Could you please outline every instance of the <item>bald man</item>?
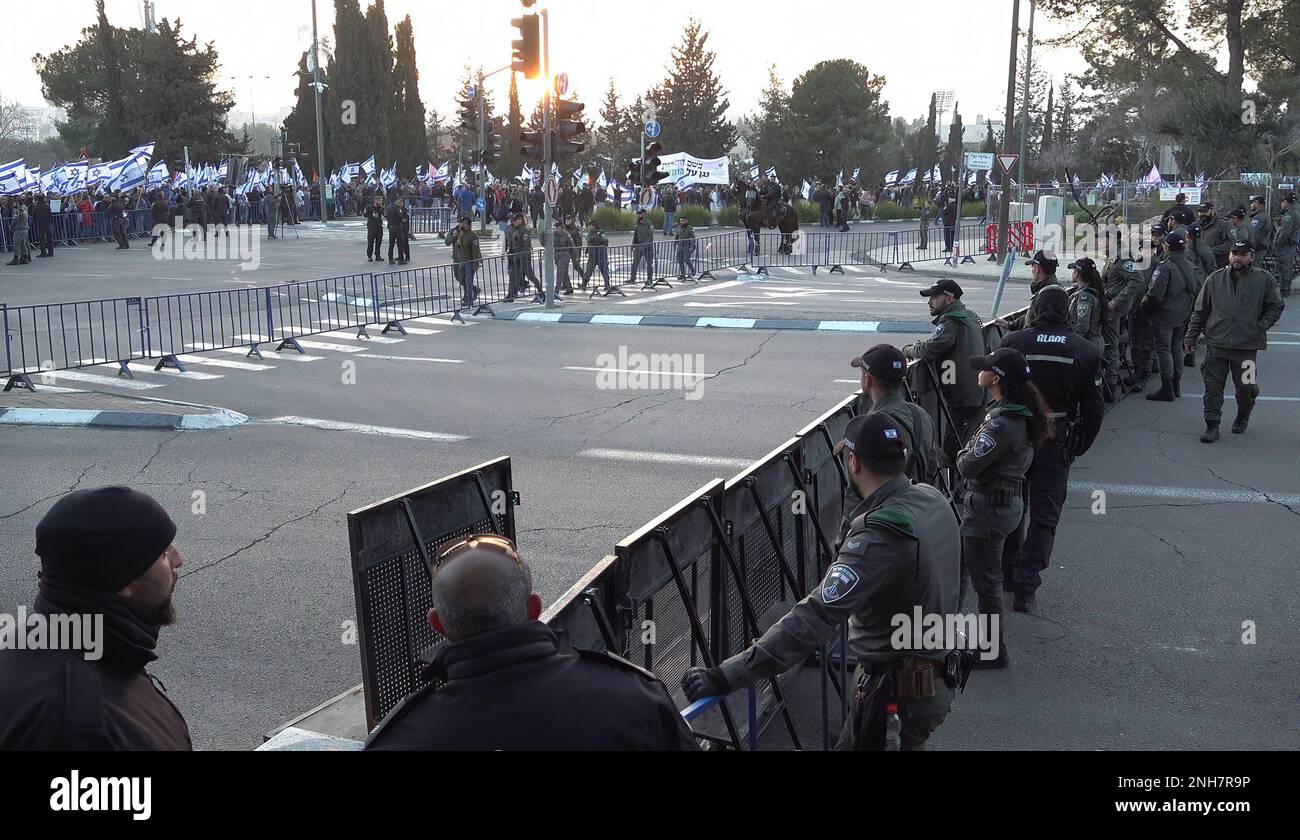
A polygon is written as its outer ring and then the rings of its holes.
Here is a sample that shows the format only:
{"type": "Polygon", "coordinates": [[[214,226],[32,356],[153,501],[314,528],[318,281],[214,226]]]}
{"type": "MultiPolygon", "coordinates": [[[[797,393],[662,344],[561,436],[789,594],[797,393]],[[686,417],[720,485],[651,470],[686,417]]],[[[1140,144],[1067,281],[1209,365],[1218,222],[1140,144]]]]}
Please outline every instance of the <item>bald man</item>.
{"type": "Polygon", "coordinates": [[[557,634],[538,620],[543,604],[532,588],[531,572],[508,539],[494,535],[476,535],[440,551],[431,589],[430,626],[448,641],[438,645],[426,675],[443,686],[428,686],[405,699],[381,721],[367,739],[366,750],[696,750],[699,746],[661,681],[652,674],[612,654],[584,651],[561,653],[557,634]]]}

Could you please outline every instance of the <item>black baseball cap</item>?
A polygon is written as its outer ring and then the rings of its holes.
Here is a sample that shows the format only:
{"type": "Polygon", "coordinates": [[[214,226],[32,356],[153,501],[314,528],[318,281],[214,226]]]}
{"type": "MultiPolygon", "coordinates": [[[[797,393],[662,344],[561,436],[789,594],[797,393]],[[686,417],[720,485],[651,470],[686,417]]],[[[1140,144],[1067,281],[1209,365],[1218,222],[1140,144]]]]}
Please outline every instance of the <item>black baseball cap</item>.
{"type": "Polygon", "coordinates": [[[1032,375],[1024,356],[1018,351],[1012,348],[1006,347],[995,350],[991,355],[971,357],[970,364],[973,369],[979,371],[990,371],[1001,377],[1014,382],[1024,383],[1031,379],[1032,375]]]}
{"type": "Polygon", "coordinates": [[[1215,209],[1214,203],[1206,201],[1199,205],[1197,209],[1201,211],[1215,209]]]}
{"type": "Polygon", "coordinates": [[[1167,232],[1166,227],[1162,224],[1156,224],[1151,227],[1151,236],[1164,236],[1167,232]]]}
{"type": "Polygon", "coordinates": [[[1199,239],[1202,234],[1202,228],[1199,222],[1191,224],[1187,229],[1192,236],[1199,239]]]}
{"type": "Polygon", "coordinates": [[[459,218],[459,223],[472,222],[471,216],[464,215],[459,218]]]}
{"type": "Polygon", "coordinates": [[[1185,249],[1186,245],[1186,236],[1182,229],[1169,232],[1164,239],[1164,244],[1172,249],[1179,250],[1185,249]]]}
{"type": "Polygon", "coordinates": [[[1081,257],[1066,266],[1072,270],[1076,269],[1081,271],[1096,270],[1096,264],[1091,258],[1085,257],[1081,257]]]}
{"type": "Polygon", "coordinates": [[[882,343],[870,348],[859,357],[853,358],[850,363],[852,367],[859,368],[877,378],[887,381],[895,382],[900,381],[905,377],[907,369],[907,363],[902,351],[890,344],[882,343]]]}
{"type": "Polygon", "coordinates": [[[1255,245],[1250,240],[1242,240],[1231,243],[1231,251],[1236,252],[1255,252],[1255,245]]]}
{"type": "Polygon", "coordinates": [[[1244,208],[1239,207],[1232,210],[1228,213],[1229,217],[1243,218],[1244,219],[1246,215],[1244,208]]]}
{"type": "Polygon", "coordinates": [[[836,454],[844,450],[851,452],[860,460],[879,460],[902,459],[906,453],[902,433],[895,421],[885,412],[870,412],[851,419],[846,427],[842,440],[834,449],[836,454]]]}
{"type": "Polygon", "coordinates": [[[1286,202],[1293,205],[1296,201],[1296,193],[1288,193],[1281,196],[1280,200],[1286,202]]]}
{"type": "Polygon", "coordinates": [[[1054,272],[1059,265],[1059,261],[1056,255],[1053,251],[1046,251],[1040,250],[1034,253],[1032,258],[1025,263],[1026,266],[1031,266],[1036,264],[1054,272]]]}
{"type": "Polygon", "coordinates": [[[955,297],[961,297],[963,293],[962,288],[954,281],[948,278],[944,278],[937,281],[930,287],[919,292],[922,297],[932,297],[941,294],[950,294],[955,297]]]}
{"type": "Polygon", "coordinates": [[[1266,198],[1262,195],[1252,195],[1249,200],[1253,203],[1264,204],[1266,203],[1266,198]]]}

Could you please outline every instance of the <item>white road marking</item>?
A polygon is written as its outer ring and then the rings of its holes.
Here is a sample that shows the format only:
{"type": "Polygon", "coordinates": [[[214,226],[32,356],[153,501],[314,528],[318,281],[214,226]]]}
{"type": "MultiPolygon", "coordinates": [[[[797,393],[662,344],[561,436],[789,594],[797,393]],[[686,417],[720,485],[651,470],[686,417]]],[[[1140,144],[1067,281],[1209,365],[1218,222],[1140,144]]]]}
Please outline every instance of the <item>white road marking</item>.
{"type": "Polygon", "coordinates": [[[619,305],[628,305],[663,301],[698,294],[702,292],[715,291],[725,288],[746,285],[744,280],[734,280],[663,294],[650,296],[633,300],[619,301],[619,305]]]}
{"type": "MultiPolygon", "coordinates": [[[[325,357],[300,354],[291,350],[278,353],[268,348],[265,355],[269,358],[273,358],[277,360],[286,359],[305,362],[317,361],[325,357]]],[[[187,345],[197,349],[206,350],[249,358],[258,358],[255,356],[249,357],[247,349],[238,347],[230,348],[201,347],[200,345],[187,345]]]]}
{"type": "Polygon", "coordinates": [[[38,381],[34,381],[38,394],[52,393],[57,394],[74,394],[87,393],[84,389],[67,388],[63,387],[42,384],[38,381]]]}
{"type": "Polygon", "coordinates": [[[1239,490],[1219,490],[1200,488],[1082,482],[1070,482],[1069,489],[1089,493],[1101,490],[1113,496],[1132,496],[1199,502],[1247,503],[1274,502],[1289,506],[1300,505],[1300,494],[1269,494],[1267,498],[1263,493],[1239,490]]]}
{"type": "Polygon", "coordinates": [[[326,342],[313,341],[304,339],[298,339],[299,345],[303,347],[318,350],[352,353],[365,352],[370,348],[326,342]]]}
{"type": "Polygon", "coordinates": [[[250,371],[259,371],[274,370],[276,366],[255,363],[203,357],[192,355],[188,355],[182,358],[182,362],[187,365],[194,364],[228,369],[250,371]]]}
{"type": "Polygon", "coordinates": [[[363,337],[358,337],[355,332],[347,331],[333,331],[322,334],[333,339],[346,339],[359,341],[363,343],[388,344],[393,344],[402,343],[404,339],[391,337],[378,334],[371,334],[369,338],[363,337]]]}
{"type": "Polygon", "coordinates": [[[74,371],[54,371],[47,375],[56,379],[64,379],[122,388],[130,390],[148,390],[163,387],[159,384],[141,382],[123,377],[110,376],[74,371]]]}
{"type": "Polygon", "coordinates": [[[403,329],[407,334],[425,336],[440,334],[441,330],[428,329],[409,326],[403,323],[403,329]]]}
{"type": "Polygon", "coordinates": [[[187,371],[183,372],[167,366],[157,371],[151,366],[142,368],[132,368],[134,374],[155,375],[176,378],[196,380],[208,380],[224,378],[224,374],[212,374],[195,371],[187,371]]]}
{"type": "Polygon", "coordinates": [[[291,416],[284,416],[264,421],[271,423],[305,426],[324,430],[353,432],[376,435],[400,437],[449,442],[457,442],[467,440],[467,436],[362,424],[349,422],[291,416]]]}
{"type": "Polygon", "coordinates": [[[586,457],[609,460],[619,460],[646,463],[678,464],[696,466],[704,466],[739,469],[750,466],[752,461],[745,459],[738,459],[656,452],[597,448],[584,450],[578,453],[580,457],[586,457]]]}
{"type": "Polygon", "coordinates": [[[369,354],[363,358],[370,359],[437,363],[458,364],[464,363],[465,360],[437,358],[413,357],[369,354]]]}

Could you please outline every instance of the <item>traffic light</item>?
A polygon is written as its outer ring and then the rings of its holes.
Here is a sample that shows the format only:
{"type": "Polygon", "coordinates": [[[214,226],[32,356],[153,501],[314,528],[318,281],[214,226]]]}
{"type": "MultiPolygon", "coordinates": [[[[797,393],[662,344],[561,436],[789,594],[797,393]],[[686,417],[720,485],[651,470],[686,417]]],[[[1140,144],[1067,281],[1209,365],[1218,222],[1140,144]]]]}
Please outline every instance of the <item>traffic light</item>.
{"type": "Polygon", "coordinates": [[[460,120],[462,128],[468,131],[477,132],[478,126],[478,108],[474,98],[470,97],[457,99],[460,112],[460,120]]]}
{"type": "Polygon", "coordinates": [[[585,107],[583,103],[575,101],[556,100],[556,126],[552,152],[557,157],[582,153],[586,147],[583,143],[577,142],[577,138],[586,133],[585,125],[578,117],[585,107]]]}
{"type": "Polygon", "coordinates": [[[544,161],[544,145],[543,132],[539,130],[535,131],[525,130],[519,135],[522,145],[520,150],[523,157],[529,160],[544,161]]]}
{"type": "Polygon", "coordinates": [[[483,164],[490,164],[496,162],[502,153],[501,144],[502,137],[489,128],[485,140],[485,144],[480,161],[483,164]]]}
{"type": "Polygon", "coordinates": [[[646,149],[646,156],[644,160],[645,178],[644,185],[649,186],[654,186],[663,180],[669,177],[669,173],[659,170],[662,161],[658,156],[663,146],[657,142],[653,142],[646,149]]]}
{"type": "Polygon", "coordinates": [[[632,185],[639,185],[641,180],[640,167],[640,159],[628,159],[626,166],[626,174],[624,179],[627,184],[632,185]]]}
{"type": "Polygon", "coordinates": [[[523,74],[526,79],[536,79],[541,77],[540,33],[539,16],[535,12],[511,20],[512,25],[519,30],[520,38],[512,41],[512,70],[523,74]]]}

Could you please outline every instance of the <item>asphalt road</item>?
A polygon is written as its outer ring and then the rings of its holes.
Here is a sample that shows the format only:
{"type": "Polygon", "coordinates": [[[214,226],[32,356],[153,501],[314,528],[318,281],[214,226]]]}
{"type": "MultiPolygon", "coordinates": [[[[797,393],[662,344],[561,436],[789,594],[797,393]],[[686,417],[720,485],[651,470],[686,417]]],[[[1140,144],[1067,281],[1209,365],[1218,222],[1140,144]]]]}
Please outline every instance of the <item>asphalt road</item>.
{"type": "MultiPolygon", "coordinates": [[[[261,363],[232,352],[192,357],[191,374],[140,372],[133,385],[91,368],[54,381],[73,400],[148,398],[221,406],[251,416],[244,426],[208,432],[0,427],[9,478],[0,488],[0,612],[30,603],[35,586],[34,526],[53,500],[74,488],[126,482],[157,496],[177,520],[185,565],[177,595],[182,621],[164,633],[156,671],[186,714],[199,748],[251,748],[263,732],[360,681],[357,649],[343,643],[343,624],[355,617],[345,523],[346,511],[505,453],[514,460],[521,542],[544,600],[552,600],[625,535],[708,480],[734,474],[854,389],[848,358],[881,339],[902,343],[916,334],[606,326],[476,320],[464,327],[422,318],[406,338],[320,335],[304,356],[270,355],[261,363]],[[699,354],[705,377],[695,400],[689,390],[601,390],[592,367],[621,352],[699,354]]],[[[1292,305],[1261,362],[1262,400],[1248,434],[1199,445],[1199,375],[1188,370],[1182,401],[1168,406],[1130,397],[1110,413],[1096,448],[1077,463],[1053,562],[1034,615],[1008,617],[1011,670],[977,674],[932,743],[934,748],[1213,749],[1300,747],[1296,677],[1288,665],[1300,639],[1294,564],[1300,528],[1296,409],[1300,399],[1300,318],[1292,305]],[[1105,513],[1094,513],[1094,490],[1105,491],[1105,513]],[[1253,622],[1254,644],[1243,643],[1243,622],[1253,622]]],[[[740,299],[724,311],[734,316],[781,310],[789,317],[813,316],[832,292],[824,277],[778,273],[729,289],[822,291],[782,308],[740,299]]],[[[914,287],[894,287],[852,273],[833,276],[835,284],[861,280],[856,316],[886,322],[924,306],[914,287]]],[[[692,295],[656,303],[667,308],[723,299],[692,295]]],[[[636,307],[601,300],[611,314],[636,307]]]]}

